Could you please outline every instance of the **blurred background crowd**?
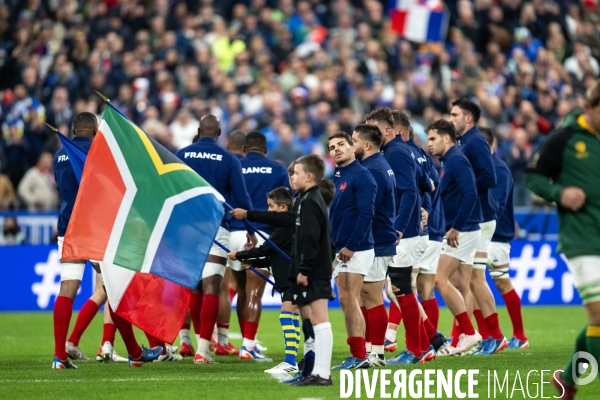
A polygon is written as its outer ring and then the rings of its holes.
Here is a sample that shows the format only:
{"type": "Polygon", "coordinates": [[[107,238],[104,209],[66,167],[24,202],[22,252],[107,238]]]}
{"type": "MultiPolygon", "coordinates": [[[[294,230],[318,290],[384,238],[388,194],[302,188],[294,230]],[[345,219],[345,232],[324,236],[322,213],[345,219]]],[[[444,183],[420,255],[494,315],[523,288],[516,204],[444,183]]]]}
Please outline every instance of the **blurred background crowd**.
{"type": "Polygon", "coordinates": [[[492,127],[499,140],[498,152],[509,165],[515,179],[515,205],[529,206],[531,196],[521,183],[527,162],[549,133],[573,108],[582,106],[582,93],[600,73],[600,16],[597,0],[446,0],[450,18],[446,43],[415,44],[401,39],[389,29],[388,3],[377,0],[90,0],[0,0],[0,209],[54,210],[60,205],[52,170],[52,156],[59,146],[56,135],[44,126],[44,120],[67,134],[74,115],[85,110],[101,115],[104,106],[94,90],[100,91],[150,135],[173,152],[189,144],[196,132],[199,118],[210,112],[221,118],[223,145],[232,129],[259,130],[267,135],[270,157],[287,164],[302,154],[317,153],[326,158],[330,174],[334,170],[324,145],[327,135],[340,130],[350,132],[367,112],[383,105],[409,113],[419,143],[425,144],[424,125],[448,114],[451,101],[464,95],[477,101],[484,112],[480,124],[492,127]]]}

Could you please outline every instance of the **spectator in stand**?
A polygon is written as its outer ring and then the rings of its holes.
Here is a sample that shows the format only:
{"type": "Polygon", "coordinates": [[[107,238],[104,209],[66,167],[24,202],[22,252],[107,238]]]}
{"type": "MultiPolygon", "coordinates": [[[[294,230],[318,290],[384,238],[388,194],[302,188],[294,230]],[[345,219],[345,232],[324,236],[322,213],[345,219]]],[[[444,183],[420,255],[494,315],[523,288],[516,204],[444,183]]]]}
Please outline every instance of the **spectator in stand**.
{"type": "Polygon", "coordinates": [[[527,133],[523,128],[518,128],[513,131],[513,138],[509,151],[505,156],[505,160],[515,180],[514,189],[514,202],[515,206],[528,206],[530,203],[530,193],[523,183],[524,174],[532,154],[532,147],[529,142],[527,133]]]}
{"type": "Polygon", "coordinates": [[[192,138],[196,135],[199,122],[191,113],[188,109],[180,109],[177,114],[176,119],[170,124],[169,128],[173,136],[173,145],[177,150],[192,144],[192,138]]]}
{"type": "Polygon", "coordinates": [[[287,167],[295,160],[304,154],[302,150],[294,141],[293,132],[290,126],[282,123],[279,130],[279,135],[281,139],[280,143],[275,147],[271,155],[272,159],[283,163],[287,167]]]}
{"type": "MultiPolygon", "coordinates": [[[[14,187],[8,176],[0,172],[0,207],[0,211],[4,211],[13,208],[17,208],[18,204],[15,192],[14,187]]],[[[0,171],[2,170],[2,164],[0,160],[0,171]]]]}
{"type": "Polygon", "coordinates": [[[21,231],[17,221],[15,217],[11,216],[7,216],[4,220],[4,224],[2,232],[0,236],[0,246],[15,245],[19,245],[24,243],[25,239],[25,235],[21,231]]]}
{"type": "Polygon", "coordinates": [[[26,206],[29,211],[36,211],[55,210],[59,202],[59,198],[53,173],[53,154],[45,152],[40,155],[37,165],[29,169],[19,184],[17,190],[19,196],[26,206]]]}

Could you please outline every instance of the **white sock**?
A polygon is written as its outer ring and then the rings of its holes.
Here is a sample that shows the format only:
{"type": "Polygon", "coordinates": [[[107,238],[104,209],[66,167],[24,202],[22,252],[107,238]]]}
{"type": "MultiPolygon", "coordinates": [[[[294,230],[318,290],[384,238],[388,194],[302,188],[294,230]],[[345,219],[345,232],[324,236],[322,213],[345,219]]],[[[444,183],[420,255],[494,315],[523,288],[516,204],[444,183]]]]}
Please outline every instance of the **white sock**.
{"type": "Polygon", "coordinates": [[[333,336],[330,322],[326,322],[314,326],[315,338],[315,363],[313,371],[313,374],[325,379],[329,379],[331,375],[331,362],[333,343],[333,336]]]}
{"type": "Polygon", "coordinates": [[[384,354],[384,345],[373,345],[371,351],[371,353],[380,354],[384,354]]]}
{"type": "Polygon", "coordinates": [[[181,329],[179,333],[180,341],[189,345],[192,345],[190,334],[190,330],[188,329],[181,329]]]}
{"type": "Polygon", "coordinates": [[[204,356],[209,354],[210,353],[210,349],[209,347],[210,343],[211,342],[205,339],[199,338],[198,341],[198,348],[197,353],[198,353],[204,356]]]}
{"type": "MultiPolygon", "coordinates": [[[[309,351],[313,351],[315,350],[314,347],[315,340],[312,338],[308,338],[304,343],[304,355],[306,355],[309,351]]],[[[314,330],[314,327],[313,328],[314,330]]]]}
{"type": "Polygon", "coordinates": [[[199,334],[195,334],[196,341],[199,347],[200,341],[201,339],[199,334]]]}
{"type": "Polygon", "coordinates": [[[251,351],[256,345],[256,340],[246,339],[248,338],[243,338],[243,348],[244,346],[246,350],[251,351]]]}
{"type": "Polygon", "coordinates": [[[389,327],[386,331],[386,333],[385,337],[387,340],[392,342],[396,342],[396,338],[397,330],[391,329],[389,327]]]}
{"type": "Polygon", "coordinates": [[[370,352],[371,354],[372,348],[372,343],[370,342],[366,342],[366,348],[367,356],[370,352]]]}
{"type": "Polygon", "coordinates": [[[229,328],[222,327],[218,327],[217,329],[218,333],[218,343],[223,346],[227,346],[228,344],[228,336],[229,328]]]}
{"type": "Polygon", "coordinates": [[[216,325],[216,323],[213,329],[212,338],[213,341],[217,342],[218,340],[218,329],[216,325]]]}

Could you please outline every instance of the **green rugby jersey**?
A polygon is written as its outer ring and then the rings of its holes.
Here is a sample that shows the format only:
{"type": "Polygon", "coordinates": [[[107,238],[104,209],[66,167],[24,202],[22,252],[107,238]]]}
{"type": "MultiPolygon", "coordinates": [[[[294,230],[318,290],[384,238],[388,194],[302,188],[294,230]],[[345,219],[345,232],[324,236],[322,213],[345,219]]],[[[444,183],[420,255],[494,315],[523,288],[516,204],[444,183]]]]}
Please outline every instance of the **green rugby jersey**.
{"type": "Polygon", "coordinates": [[[526,186],[538,195],[546,200],[557,204],[559,223],[559,242],[557,252],[564,253],[568,258],[583,255],[600,255],[600,132],[596,132],[588,125],[583,117],[583,110],[578,110],[567,116],[561,127],[550,135],[530,163],[525,180],[526,186]],[[586,194],[585,204],[579,211],[574,212],[559,205],[562,189],[571,186],[581,188],[586,194]]]}

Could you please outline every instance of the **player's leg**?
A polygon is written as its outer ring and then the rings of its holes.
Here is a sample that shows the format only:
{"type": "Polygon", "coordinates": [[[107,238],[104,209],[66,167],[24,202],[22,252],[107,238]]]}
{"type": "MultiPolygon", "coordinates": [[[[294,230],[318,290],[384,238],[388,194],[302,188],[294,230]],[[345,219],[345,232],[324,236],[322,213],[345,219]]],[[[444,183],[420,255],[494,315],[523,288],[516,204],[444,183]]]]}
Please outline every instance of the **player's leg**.
{"type": "MultiPolygon", "coordinates": [[[[256,334],[257,334],[262,308],[262,296],[264,292],[266,281],[262,278],[252,271],[246,271],[246,301],[245,319],[243,337],[243,345],[240,351],[240,359],[253,359],[257,361],[266,361],[270,360],[259,352],[257,348],[256,334]]],[[[266,270],[260,270],[267,277],[271,274],[266,270]]]]}
{"type": "MultiPolygon", "coordinates": [[[[54,359],[52,368],[57,369],[78,368],[69,361],[66,349],[66,343],[72,312],[73,302],[79,288],[82,279],[85,266],[85,260],[81,260],[65,262],[61,261],[61,280],[59,293],[55,301],[53,312],[54,338],[55,343],[54,350],[54,359]]],[[[62,249],[63,237],[58,237],[58,248],[59,258],[62,258],[62,249]]]]}
{"type": "Polygon", "coordinates": [[[220,298],[219,311],[217,319],[217,330],[218,334],[217,343],[215,346],[215,355],[239,355],[239,349],[237,349],[229,342],[228,337],[230,325],[232,303],[232,299],[230,289],[232,286],[236,286],[234,278],[230,267],[226,268],[219,297],[220,298]]]}
{"type": "Polygon", "coordinates": [[[103,333],[100,347],[96,356],[96,361],[103,362],[128,362],[127,358],[119,356],[114,350],[115,333],[117,329],[111,318],[110,311],[110,306],[108,301],[104,304],[103,317],[103,333]]]}
{"type": "MultiPolygon", "coordinates": [[[[333,336],[331,326],[328,317],[328,299],[316,299],[306,305],[301,306],[301,314],[304,308],[310,308],[311,319],[314,324],[314,328],[315,340],[314,345],[316,349],[315,364],[312,373],[301,380],[293,384],[295,386],[310,386],[314,385],[323,386],[329,386],[333,384],[331,376],[331,360],[333,345],[333,336]]],[[[320,283],[319,286],[325,286],[320,283]]],[[[324,285],[328,285],[327,281],[324,285]]]]}
{"type": "MultiPolygon", "coordinates": [[[[389,314],[388,323],[386,331],[384,349],[388,352],[395,352],[397,348],[397,339],[396,339],[398,327],[402,320],[402,313],[398,305],[390,298],[389,314]]],[[[388,298],[391,297],[387,294],[391,291],[386,290],[386,294],[388,298]]],[[[384,282],[384,286],[388,283],[384,282]]]]}
{"type": "Polygon", "coordinates": [[[282,295],[282,304],[279,319],[282,330],[284,344],[285,358],[283,362],[272,368],[264,371],[267,373],[276,374],[282,374],[297,373],[299,370],[296,361],[299,343],[299,332],[297,331],[295,326],[294,315],[298,315],[298,307],[293,305],[291,301],[291,296],[285,294],[285,289],[282,295]]]}
{"type": "Polygon", "coordinates": [[[434,328],[438,330],[439,312],[439,306],[434,292],[435,284],[435,276],[437,271],[442,243],[441,241],[429,240],[426,249],[421,258],[419,268],[419,274],[417,278],[417,290],[424,310],[434,328]]]}
{"type": "Polygon", "coordinates": [[[334,369],[347,369],[368,367],[369,363],[366,351],[366,345],[364,336],[365,328],[365,321],[361,311],[359,301],[361,289],[364,279],[368,274],[373,265],[374,255],[374,250],[363,251],[355,252],[352,258],[346,262],[342,262],[337,257],[334,261],[334,275],[337,285],[340,303],[344,316],[346,331],[348,336],[347,341],[350,347],[351,356],[346,359],[342,364],[334,367],[334,369]]]}
{"type": "Polygon", "coordinates": [[[490,274],[494,281],[496,287],[502,295],[506,305],[511,321],[513,328],[513,336],[509,342],[507,349],[524,348],[530,347],[524,331],[521,309],[521,301],[520,297],[514,289],[509,276],[510,248],[510,243],[492,242],[489,247],[488,260],[488,265],[490,269],[490,274]]]}
{"type": "Polygon", "coordinates": [[[368,275],[366,276],[361,289],[361,300],[364,307],[363,312],[367,328],[365,331],[365,340],[371,343],[371,348],[368,354],[371,366],[385,366],[386,362],[384,357],[386,333],[386,329],[388,325],[388,319],[383,299],[382,292],[389,264],[393,261],[394,255],[378,256],[374,258],[373,263],[368,275]]]}
{"type": "Polygon", "coordinates": [[[386,290],[392,301],[396,301],[402,313],[402,319],[405,329],[405,335],[406,349],[397,356],[387,360],[387,363],[396,364],[401,364],[420,363],[422,354],[420,341],[421,325],[421,316],[418,302],[413,290],[412,279],[414,256],[414,251],[421,237],[415,237],[413,238],[403,238],[397,246],[396,251],[396,255],[393,261],[389,266],[388,271],[387,286],[386,290]]]}
{"type": "Polygon", "coordinates": [[[192,323],[191,316],[189,310],[188,311],[184,321],[182,325],[179,333],[180,343],[179,353],[182,357],[193,356],[195,352],[193,346],[191,335],[191,321],[192,323]]]}
{"type": "Polygon", "coordinates": [[[94,292],[82,307],[79,312],[72,332],[68,339],[66,346],[67,352],[72,359],[87,360],[78,345],[82,335],[98,312],[99,308],[106,302],[107,298],[106,294],[98,276],[95,277],[95,287],[94,292]]]}

